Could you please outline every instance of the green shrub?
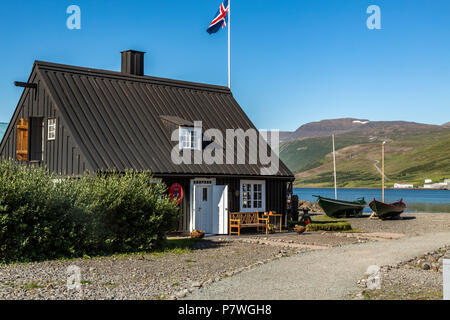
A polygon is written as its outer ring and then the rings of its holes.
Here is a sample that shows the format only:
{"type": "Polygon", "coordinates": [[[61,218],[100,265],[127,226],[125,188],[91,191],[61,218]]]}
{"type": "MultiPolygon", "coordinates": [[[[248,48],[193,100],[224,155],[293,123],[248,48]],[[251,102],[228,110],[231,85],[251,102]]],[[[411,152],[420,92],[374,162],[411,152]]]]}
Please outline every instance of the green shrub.
{"type": "Polygon", "coordinates": [[[113,173],[91,176],[87,175],[78,179],[64,179],[37,167],[18,165],[11,161],[1,161],[0,166],[0,264],[15,261],[32,261],[62,257],[73,257],[108,253],[151,250],[163,237],[164,233],[172,230],[180,214],[177,205],[167,197],[165,185],[149,184],[151,176],[148,172],[140,173],[129,171],[123,174],[113,173]]]}
{"type": "Polygon", "coordinates": [[[65,195],[64,185],[55,184],[51,181],[56,177],[38,168],[15,165],[13,162],[1,162],[0,167],[0,261],[4,262],[16,260],[38,260],[44,257],[52,258],[63,255],[74,255],[78,243],[84,236],[82,222],[76,218],[77,210],[65,195]]]}
{"type": "Polygon", "coordinates": [[[164,185],[160,184],[149,185],[151,176],[149,172],[138,173],[134,171],[128,171],[121,175],[116,173],[103,174],[93,177],[85,176],[75,184],[76,206],[83,209],[89,216],[92,223],[92,228],[94,251],[118,252],[151,250],[157,242],[162,239],[165,233],[172,230],[179,218],[178,206],[165,195],[166,189],[164,185]]]}

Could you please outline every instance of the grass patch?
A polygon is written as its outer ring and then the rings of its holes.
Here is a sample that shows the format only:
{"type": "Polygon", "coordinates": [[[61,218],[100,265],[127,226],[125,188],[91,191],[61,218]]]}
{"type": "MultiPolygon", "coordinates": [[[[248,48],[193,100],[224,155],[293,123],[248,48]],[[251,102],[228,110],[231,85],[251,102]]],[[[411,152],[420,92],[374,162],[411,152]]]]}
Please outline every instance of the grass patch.
{"type": "Polygon", "coordinates": [[[81,284],[88,284],[86,285],[92,284],[92,282],[88,280],[83,280],[82,279],[81,284]]]}
{"type": "Polygon", "coordinates": [[[334,222],[339,222],[344,221],[345,223],[345,220],[335,218],[327,216],[328,215],[320,215],[318,216],[313,216],[312,218],[314,222],[319,221],[319,222],[323,221],[334,222]]]}
{"type": "Polygon", "coordinates": [[[172,284],[172,287],[176,287],[180,286],[180,283],[178,282],[176,282],[172,284]]]}
{"type": "Polygon", "coordinates": [[[194,263],[197,261],[190,259],[186,259],[185,262],[188,263],[194,263]]]}
{"type": "MultiPolygon", "coordinates": [[[[353,230],[351,226],[347,221],[329,217],[325,215],[317,216],[312,217],[312,224],[308,224],[306,231],[325,231],[346,232],[352,232],[353,230]]],[[[295,225],[299,224],[299,221],[289,220],[288,223],[288,230],[292,231],[294,229],[295,225]]]]}
{"type": "Polygon", "coordinates": [[[7,281],[2,284],[5,286],[6,286],[14,288],[16,287],[16,284],[13,282],[11,282],[7,281]]]}
{"type": "Polygon", "coordinates": [[[306,231],[327,231],[340,232],[353,230],[351,226],[348,222],[342,221],[338,222],[326,223],[314,222],[311,224],[307,225],[306,231]]]}
{"type": "Polygon", "coordinates": [[[113,288],[116,288],[118,285],[115,283],[110,281],[106,282],[105,281],[104,286],[105,286],[113,288]]]}
{"type": "Polygon", "coordinates": [[[354,229],[353,228],[350,230],[346,230],[340,232],[344,233],[363,233],[363,231],[359,229],[354,229]]]}
{"type": "MultiPolygon", "coordinates": [[[[101,254],[93,256],[86,255],[79,257],[62,257],[47,261],[75,261],[79,259],[87,260],[90,259],[100,259],[108,257],[110,258],[125,259],[141,256],[154,257],[154,258],[163,257],[168,254],[179,255],[192,252],[192,249],[195,244],[201,241],[206,241],[202,239],[186,238],[178,239],[168,239],[165,245],[158,247],[151,251],[140,251],[129,253],[101,254]]],[[[9,263],[0,263],[0,266],[25,265],[30,264],[30,262],[13,262],[9,263]]],[[[152,260],[147,258],[146,260],[152,260]]]]}
{"type": "Polygon", "coordinates": [[[204,241],[202,239],[184,238],[182,239],[168,239],[166,244],[162,247],[157,249],[154,251],[150,252],[151,255],[158,256],[163,256],[167,254],[174,254],[179,255],[191,252],[194,245],[200,241],[204,241]]]}
{"type": "MultiPolygon", "coordinates": [[[[179,255],[191,252],[194,245],[198,242],[204,240],[200,239],[184,238],[182,239],[168,239],[166,244],[151,251],[145,251],[130,253],[120,253],[109,255],[101,255],[93,257],[89,257],[89,259],[98,259],[106,257],[116,258],[121,259],[126,259],[141,256],[162,257],[168,254],[172,254],[179,255]]],[[[76,260],[73,258],[69,259],[60,259],[63,260],[76,260]]]]}
{"type": "Polygon", "coordinates": [[[22,286],[24,290],[29,290],[43,288],[45,287],[41,285],[40,286],[39,282],[30,282],[28,283],[24,283],[22,286]]]}

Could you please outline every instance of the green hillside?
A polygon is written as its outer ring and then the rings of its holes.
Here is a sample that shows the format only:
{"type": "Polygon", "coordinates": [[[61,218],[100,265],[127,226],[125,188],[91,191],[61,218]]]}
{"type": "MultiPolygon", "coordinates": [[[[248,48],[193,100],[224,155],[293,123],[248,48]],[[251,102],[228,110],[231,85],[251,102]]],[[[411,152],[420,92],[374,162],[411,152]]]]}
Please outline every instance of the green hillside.
{"type": "MultiPolygon", "coordinates": [[[[381,182],[381,175],[376,166],[381,169],[381,142],[386,140],[386,164],[387,187],[391,187],[396,183],[411,183],[416,186],[423,185],[424,179],[429,178],[435,181],[441,181],[445,178],[450,178],[450,128],[435,126],[404,127],[400,126],[387,127],[343,134],[336,136],[337,178],[339,187],[379,187],[381,182]]],[[[283,143],[280,149],[280,157],[285,163],[296,175],[296,186],[309,187],[333,187],[333,181],[332,142],[330,137],[319,137],[317,138],[304,138],[283,143]]]]}

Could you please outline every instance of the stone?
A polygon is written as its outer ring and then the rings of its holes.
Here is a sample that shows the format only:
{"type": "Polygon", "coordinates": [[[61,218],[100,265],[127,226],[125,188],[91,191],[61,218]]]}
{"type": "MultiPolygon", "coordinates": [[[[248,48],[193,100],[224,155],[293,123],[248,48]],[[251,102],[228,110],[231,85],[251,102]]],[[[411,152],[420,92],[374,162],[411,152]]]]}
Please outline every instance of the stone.
{"type": "Polygon", "coordinates": [[[190,292],[186,289],[185,288],[184,290],[177,292],[175,296],[177,297],[175,298],[183,298],[190,292]]]}
{"type": "Polygon", "coordinates": [[[431,269],[435,271],[439,271],[440,265],[441,264],[434,262],[436,263],[432,263],[431,265],[431,269]]]}
{"type": "Polygon", "coordinates": [[[423,270],[430,270],[431,268],[431,267],[430,263],[426,262],[422,263],[422,266],[421,266],[423,270]]]}

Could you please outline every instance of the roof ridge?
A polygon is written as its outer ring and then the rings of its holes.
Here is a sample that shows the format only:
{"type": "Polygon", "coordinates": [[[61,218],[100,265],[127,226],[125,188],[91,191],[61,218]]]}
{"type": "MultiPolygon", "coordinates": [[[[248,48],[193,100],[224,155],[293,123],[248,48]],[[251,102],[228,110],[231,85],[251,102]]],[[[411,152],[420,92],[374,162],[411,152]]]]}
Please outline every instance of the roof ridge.
{"type": "Polygon", "coordinates": [[[188,89],[203,90],[211,91],[228,94],[232,94],[230,89],[228,87],[216,85],[201,83],[165,78],[150,76],[138,76],[126,74],[116,71],[68,65],[36,60],[35,63],[41,69],[45,69],[62,71],[85,74],[100,74],[107,77],[126,80],[130,81],[141,82],[180,87],[188,89]]]}

